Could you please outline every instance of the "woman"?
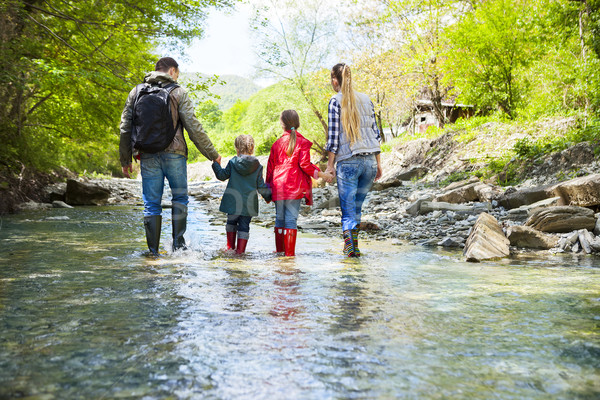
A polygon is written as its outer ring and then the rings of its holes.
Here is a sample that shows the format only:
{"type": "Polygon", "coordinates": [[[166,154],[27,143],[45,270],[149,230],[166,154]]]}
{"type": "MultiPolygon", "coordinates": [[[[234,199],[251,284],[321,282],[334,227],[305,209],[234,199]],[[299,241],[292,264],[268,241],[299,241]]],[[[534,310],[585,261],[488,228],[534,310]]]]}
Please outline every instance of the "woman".
{"type": "Polygon", "coordinates": [[[342,214],[342,225],[344,241],[344,254],[349,257],[359,257],[358,238],[361,216],[362,205],[375,180],[379,179],[382,174],[380,159],[380,134],[376,123],[373,104],[366,94],[355,92],[352,88],[352,81],[350,68],[341,62],[333,67],[331,73],[331,83],[333,88],[337,93],[330,100],[328,110],[329,129],[326,150],[328,154],[328,163],[326,173],[334,173],[334,164],[336,164],[335,173],[337,177],[338,192],[342,214]]]}

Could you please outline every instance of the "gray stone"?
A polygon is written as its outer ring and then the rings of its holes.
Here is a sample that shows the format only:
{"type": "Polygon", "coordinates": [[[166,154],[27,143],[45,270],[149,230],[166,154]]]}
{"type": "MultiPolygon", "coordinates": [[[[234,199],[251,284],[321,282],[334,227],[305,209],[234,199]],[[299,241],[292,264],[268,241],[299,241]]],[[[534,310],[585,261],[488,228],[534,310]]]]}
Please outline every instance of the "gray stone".
{"type": "Polygon", "coordinates": [[[594,235],[599,236],[600,236],[600,217],[599,219],[600,214],[596,214],[595,217],[596,217],[596,221],[595,226],[593,230],[594,235]]]}
{"type": "Polygon", "coordinates": [[[509,247],[510,242],[503,232],[495,217],[487,213],[482,213],[473,227],[472,231],[467,239],[463,253],[467,261],[476,262],[483,260],[507,257],[510,253],[509,247]]]}
{"type": "Polygon", "coordinates": [[[402,180],[401,180],[397,178],[394,178],[383,181],[380,181],[374,182],[371,191],[381,191],[390,188],[395,187],[399,187],[403,185],[402,180]]]}
{"type": "Polygon", "coordinates": [[[315,206],[315,209],[333,209],[340,206],[339,196],[332,196],[332,197],[326,200],[315,206]]]}
{"type": "Polygon", "coordinates": [[[555,236],[549,235],[527,226],[520,226],[517,225],[507,228],[507,236],[512,246],[523,248],[544,249],[550,249],[554,247],[558,244],[559,238],[555,236]]]}
{"type": "Polygon", "coordinates": [[[481,184],[478,182],[476,182],[447,191],[440,195],[434,198],[434,202],[460,203],[470,202],[479,200],[478,194],[475,190],[475,186],[481,184]]]}
{"type": "Polygon", "coordinates": [[[67,216],[51,216],[53,217],[48,217],[44,219],[46,220],[63,221],[69,220],[71,219],[67,216]]]}
{"type": "Polygon", "coordinates": [[[590,254],[592,252],[591,247],[591,243],[593,240],[588,230],[583,229],[578,231],[578,237],[580,245],[582,249],[586,254],[590,254]]]}
{"type": "Polygon", "coordinates": [[[439,245],[437,246],[450,247],[460,247],[462,243],[462,242],[457,240],[457,239],[450,237],[446,237],[441,241],[437,243],[439,245]]]}
{"type": "Polygon", "coordinates": [[[427,201],[423,201],[420,206],[419,210],[419,214],[426,214],[437,210],[446,211],[450,211],[464,213],[470,213],[475,212],[473,206],[472,206],[443,202],[427,201]]]}
{"type": "Polygon", "coordinates": [[[574,230],[584,229],[593,230],[596,222],[593,211],[584,207],[568,206],[553,206],[555,207],[539,208],[534,210],[528,219],[525,224],[543,232],[570,232],[574,230]]]}
{"type": "Polygon", "coordinates": [[[545,185],[536,187],[519,190],[515,192],[510,192],[506,189],[505,193],[497,198],[498,204],[506,209],[513,209],[525,205],[532,204],[545,199],[556,196],[552,185],[545,185]]]}
{"type": "Polygon", "coordinates": [[[67,179],[67,187],[65,197],[66,203],[73,205],[101,205],[106,204],[111,194],[109,190],[97,185],[78,181],[71,179],[67,179]]]}
{"type": "Polygon", "coordinates": [[[69,205],[62,201],[56,200],[52,202],[52,206],[55,208],[64,208],[68,209],[73,208],[75,207],[69,205]]]}
{"type": "Polygon", "coordinates": [[[556,184],[553,188],[553,190],[557,195],[561,197],[561,202],[563,205],[584,206],[582,207],[598,205],[600,204],[600,174],[592,174],[556,184]]]}
{"type": "Polygon", "coordinates": [[[423,202],[431,200],[431,196],[424,196],[419,198],[409,205],[406,209],[406,213],[409,215],[413,216],[417,216],[420,212],[420,208],[423,202]]]}
{"type": "Polygon", "coordinates": [[[19,211],[35,211],[44,210],[52,208],[52,204],[44,203],[38,203],[33,201],[29,201],[29,202],[22,203],[17,206],[19,207],[17,207],[19,211]]]}

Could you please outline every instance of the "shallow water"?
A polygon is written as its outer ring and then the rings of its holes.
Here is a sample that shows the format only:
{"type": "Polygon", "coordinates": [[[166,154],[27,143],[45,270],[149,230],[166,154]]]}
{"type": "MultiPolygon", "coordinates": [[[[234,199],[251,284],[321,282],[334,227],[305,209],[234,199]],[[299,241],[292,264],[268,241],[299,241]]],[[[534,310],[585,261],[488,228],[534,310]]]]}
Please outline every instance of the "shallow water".
{"type": "MultiPolygon", "coordinates": [[[[295,259],[273,255],[273,232],[253,225],[246,257],[233,257],[218,251],[225,243],[224,226],[213,225],[197,203],[191,204],[186,238],[192,251],[165,255],[156,261],[143,256],[145,241],[139,207],[96,207],[23,214],[1,218],[0,233],[0,398],[65,399],[196,399],[313,399],[392,398],[423,399],[587,399],[600,398],[600,257],[555,256],[543,259],[522,258],[477,264],[463,263],[460,252],[438,252],[408,245],[395,246],[388,242],[365,242],[361,247],[365,256],[355,261],[341,258],[341,239],[300,234],[295,259]],[[46,220],[50,217],[68,216],[70,220],[46,220]]],[[[166,209],[163,225],[163,246],[169,248],[170,214],[166,209]]]]}

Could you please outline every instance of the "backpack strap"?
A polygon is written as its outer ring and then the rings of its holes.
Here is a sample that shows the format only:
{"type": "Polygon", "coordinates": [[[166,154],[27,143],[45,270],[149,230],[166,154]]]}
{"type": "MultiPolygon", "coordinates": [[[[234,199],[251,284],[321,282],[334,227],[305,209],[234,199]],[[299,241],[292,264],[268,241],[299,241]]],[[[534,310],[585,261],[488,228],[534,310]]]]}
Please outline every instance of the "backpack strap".
{"type": "MultiPolygon", "coordinates": [[[[177,88],[181,86],[176,83],[172,82],[163,87],[161,86],[163,89],[167,90],[168,96],[170,96],[172,91],[177,88]]],[[[181,118],[180,120],[179,115],[177,115],[177,123],[175,128],[175,132],[177,132],[182,125],[181,118]]]]}

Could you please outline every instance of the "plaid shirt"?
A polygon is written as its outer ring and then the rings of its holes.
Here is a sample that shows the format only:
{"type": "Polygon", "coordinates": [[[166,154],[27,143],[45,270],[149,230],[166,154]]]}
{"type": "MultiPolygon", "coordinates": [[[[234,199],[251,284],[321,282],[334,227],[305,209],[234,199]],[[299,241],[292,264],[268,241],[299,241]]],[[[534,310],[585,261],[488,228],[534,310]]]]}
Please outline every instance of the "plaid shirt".
{"type": "MultiPolygon", "coordinates": [[[[341,131],[341,120],[340,116],[341,112],[341,106],[335,98],[331,98],[328,108],[328,137],[325,149],[327,151],[335,154],[338,152],[339,144],[339,139],[341,131]]],[[[372,127],[377,140],[381,142],[381,137],[376,122],[374,107],[373,103],[371,101],[372,113],[372,121],[373,119],[372,127]]]]}

